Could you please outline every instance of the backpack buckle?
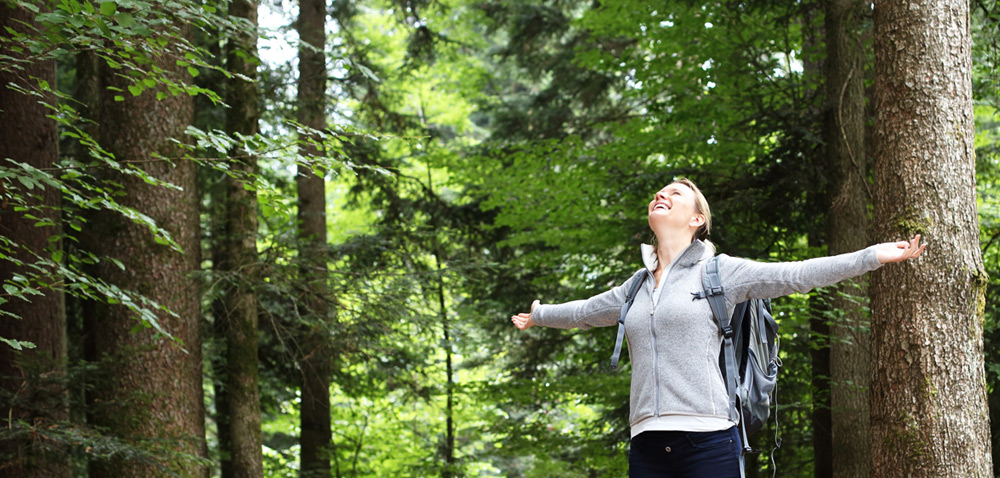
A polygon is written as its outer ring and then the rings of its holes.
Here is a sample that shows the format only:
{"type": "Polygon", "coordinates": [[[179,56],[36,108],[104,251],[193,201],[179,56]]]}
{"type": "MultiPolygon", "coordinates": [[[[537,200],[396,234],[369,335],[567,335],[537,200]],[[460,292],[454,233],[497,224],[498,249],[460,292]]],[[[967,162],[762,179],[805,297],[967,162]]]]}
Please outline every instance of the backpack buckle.
{"type": "Polygon", "coordinates": [[[722,285],[718,286],[709,287],[704,290],[696,292],[690,292],[694,296],[692,300],[700,299],[704,299],[713,296],[725,295],[724,288],[722,285]]]}
{"type": "Polygon", "coordinates": [[[731,326],[727,324],[722,327],[723,333],[725,338],[730,339],[732,338],[734,334],[731,326]]]}

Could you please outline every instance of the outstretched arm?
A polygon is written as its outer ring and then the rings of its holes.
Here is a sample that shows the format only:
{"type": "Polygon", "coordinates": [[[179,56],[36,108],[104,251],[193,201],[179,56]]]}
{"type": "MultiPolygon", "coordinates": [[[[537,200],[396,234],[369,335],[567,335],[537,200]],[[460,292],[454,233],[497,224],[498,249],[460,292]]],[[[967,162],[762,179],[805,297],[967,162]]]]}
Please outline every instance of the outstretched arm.
{"type": "Polygon", "coordinates": [[[920,245],[921,236],[917,235],[909,241],[890,242],[877,244],[856,252],[792,262],[757,262],[723,255],[720,264],[720,275],[726,291],[726,299],[734,304],[751,298],[772,298],[787,295],[795,292],[804,293],[816,287],[826,286],[876,269],[886,263],[898,262],[917,257],[923,252],[924,246],[920,245]]]}
{"type": "Polygon", "coordinates": [[[646,269],[640,269],[621,285],[584,300],[579,300],[558,304],[540,304],[537,300],[533,302],[529,313],[521,313],[511,317],[511,321],[520,329],[526,329],[535,325],[540,326],[565,329],[577,328],[585,330],[594,327],[604,327],[616,325],[630,285],[635,284],[635,281],[644,281],[650,275],[646,269]]]}

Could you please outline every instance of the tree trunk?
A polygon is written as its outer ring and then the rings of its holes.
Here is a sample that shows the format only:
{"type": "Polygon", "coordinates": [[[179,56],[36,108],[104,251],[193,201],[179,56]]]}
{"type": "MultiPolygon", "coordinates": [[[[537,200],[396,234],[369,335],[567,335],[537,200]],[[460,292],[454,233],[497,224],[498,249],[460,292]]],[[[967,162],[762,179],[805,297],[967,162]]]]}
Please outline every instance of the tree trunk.
{"type": "MultiPolygon", "coordinates": [[[[225,279],[224,309],[226,348],[226,376],[225,397],[227,401],[229,450],[233,476],[251,478],[263,476],[262,455],[262,437],[258,383],[258,359],[257,306],[252,288],[255,266],[258,261],[256,245],[257,229],[257,199],[255,189],[244,187],[257,172],[257,160],[240,147],[232,151],[231,174],[226,178],[225,229],[222,239],[221,259],[218,269],[225,279]]],[[[238,133],[253,137],[258,131],[258,116],[256,74],[257,61],[256,31],[242,32],[227,42],[227,70],[243,75],[248,79],[233,77],[227,83],[227,97],[226,132],[231,135],[238,133]]],[[[256,1],[234,0],[229,7],[230,16],[247,19],[253,26],[257,24],[256,1]]]]}
{"type": "MultiPolygon", "coordinates": [[[[829,478],[832,470],[830,388],[829,305],[826,297],[818,293],[811,296],[809,301],[810,309],[809,327],[812,339],[810,352],[812,400],[810,419],[812,437],[813,469],[815,478],[829,478]]],[[[803,44],[802,48],[803,66],[803,83],[806,90],[805,98],[823,98],[820,89],[823,83],[822,44],[822,30],[819,26],[820,4],[816,2],[805,2],[800,5],[802,17],[803,44]]],[[[819,205],[826,205],[829,195],[824,187],[809,193],[808,202],[819,205]]],[[[815,231],[809,234],[808,239],[810,248],[820,248],[823,244],[823,237],[822,227],[817,226],[815,231]]],[[[822,161],[817,161],[817,165],[822,165],[822,161]]],[[[822,209],[816,205],[815,210],[822,209]]]]}
{"type": "MultiPolygon", "coordinates": [[[[824,131],[827,161],[832,174],[832,190],[828,213],[827,245],[829,254],[834,255],[858,250],[868,246],[868,210],[867,159],[864,140],[864,54],[861,41],[857,34],[861,27],[863,10],[869,4],[852,0],[826,0],[825,5],[826,68],[826,88],[827,104],[824,131]]],[[[867,477],[870,473],[870,443],[868,387],[870,382],[870,324],[864,307],[855,298],[868,296],[863,279],[839,284],[831,289],[829,296],[831,309],[842,314],[831,326],[830,354],[832,428],[832,476],[839,478],[867,477]]]]}
{"type": "MultiPolygon", "coordinates": [[[[307,285],[305,303],[308,310],[301,347],[302,386],[301,431],[301,477],[306,478],[328,478],[331,472],[330,461],[332,438],[330,415],[330,349],[324,325],[330,310],[324,296],[328,288],[325,248],[327,239],[325,208],[325,180],[306,165],[299,165],[296,179],[298,194],[298,218],[300,225],[300,256],[302,276],[307,285]]],[[[325,2],[318,0],[300,0],[300,11],[297,26],[302,45],[299,50],[298,122],[317,130],[325,129],[326,80],[325,55],[325,2]]],[[[323,152],[302,138],[301,153],[308,158],[319,158],[323,152]]]]}
{"type": "MultiPolygon", "coordinates": [[[[828,320],[830,307],[828,294],[815,294],[809,301],[811,312],[809,321],[812,340],[812,346],[810,354],[812,370],[811,384],[813,392],[811,420],[813,439],[812,443],[814,478],[826,478],[832,476],[832,417],[830,399],[831,386],[830,381],[830,326],[828,320]]],[[[810,247],[820,247],[819,243],[810,236],[810,247]]]]}
{"type": "MultiPolygon", "coordinates": [[[[214,374],[213,383],[215,410],[214,418],[218,436],[219,478],[236,478],[233,472],[231,427],[230,423],[229,396],[227,387],[228,377],[226,366],[227,361],[226,336],[228,326],[226,322],[226,307],[223,298],[218,298],[212,305],[213,322],[212,327],[213,339],[217,345],[216,355],[211,361],[214,374]]],[[[212,254],[214,264],[222,263],[221,245],[214,243],[212,254]]],[[[224,213],[224,207],[219,207],[218,215],[224,213]]],[[[221,237],[224,233],[220,229],[219,233],[216,237],[221,237]]]]}
{"type": "MultiPolygon", "coordinates": [[[[439,238],[440,234],[439,220],[436,216],[431,218],[432,232],[432,252],[434,257],[437,276],[436,290],[438,298],[439,317],[441,321],[443,345],[445,354],[446,376],[446,404],[445,415],[446,421],[445,438],[442,449],[444,457],[444,466],[441,474],[442,478],[451,478],[456,476],[454,406],[454,395],[455,387],[451,333],[446,306],[444,284],[444,271],[441,258],[442,254],[439,238]]],[[[434,186],[430,166],[427,166],[428,192],[432,197],[434,194],[434,186]]],[[[423,121],[422,111],[421,120],[423,121]]]]}
{"type": "MultiPolygon", "coordinates": [[[[10,429],[18,424],[44,430],[68,418],[67,394],[64,373],[67,354],[65,306],[63,292],[42,286],[40,295],[31,295],[29,301],[8,296],[0,308],[9,315],[0,316],[0,337],[33,343],[36,348],[17,351],[5,343],[0,343],[0,393],[13,398],[3,406],[3,426],[10,429]]],[[[59,158],[57,127],[54,120],[45,116],[53,113],[39,103],[39,98],[12,90],[6,85],[13,83],[32,91],[37,85],[35,78],[46,81],[54,89],[56,82],[56,65],[54,59],[25,65],[24,70],[0,72],[0,158],[9,158],[39,168],[50,168],[59,158]]],[[[62,233],[60,213],[60,191],[52,187],[28,189],[13,181],[0,189],[0,235],[25,249],[3,250],[0,254],[10,257],[0,260],[0,279],[6,283],[17,273],[30,277],[32,269],[14,264],[13,259],[29,264],[36,262],[30,252],[46,258],[62,252],[61,240],[49,241],[62,233]],[[34,226],[40,219],[30,219],[13,210],[13,203],[8,203],[9,188],[18,187],[18,195],[35,195],[25,201],[31,215],[50,220],[54,225],[34,226]]],[[[53,452],[36,441],[0,443],[0,456],[5,462],[0,468],[0,477],[70,477],[69,449],[53,452]]],[[[23,22],[31,24],[34,14],[23,8],[14,9],[0,4],[0,27],[25,31],[23,22]]],[[[42,278],[48,283],[57,282],[57,277],[42,278]]],[[[56,98],[46,94],[46,100],[54,104],[56,98]]],[[[2,54],[11,55],[16,53],[3,49],[2,54]]]]}
{"type": "Polygon", "coordinates": [[[899,240],[920,232],[930,246],[921,259],[883,267],[872,275],[873,350],[871,403],[873,475],[879,477],[992,477],[983,352],[983,309],[987,277],[982,265],[976,205],[971,84],[969,3],[961,0],[932,0],[917,2],[879,0],[874,6],[875,56],[875,208],[876,240],[899,240]]]}
{"type": "MultiPolygon", "coordinates": [[[[180,155],[179,149],[170,139],[182,139],[185,128],[191,123],[193,106],[188,94],[170,95],[158,102],[155,91],[148,90],[138,97],[125,94],[125,101],[115,101],[113,87],[128,91],[120,71],[100,64],[101,97],[99,102],[100,142],[121,164],[132,163],[154,177],[178,186],[180,190],[151,185],[134,176],[104,169],[103,176],[122,185],[125,194],[114,198],[121,204],[138,209],[168,231],[184,253],[155,242],[149,228],[107,211],[91,215],[82,234],[84,247],[102,259],[93,267],[92,275],[119,287],[139,293],[177,314],[157,313],[157,322],[179,341],[174,342],[140,325],[134,313],[122,306],[93,301],[86,305],[87,321],[92,328],[92,351],[107,359],[109,382],[95,391],[90,404],[96,425],[105,427],[116,436],[143,439],[167,440],[164,448],[196,457],[206,457],[202,381],[199,289],[191,274],[199,270],[199,227],[194,163],[182,160],[171,163],[151,160],[156,153],[169,157],[180,155]],[[105,258],[116,258],[124,267],[124,271],[105,258]]],[[[207,476],[208,469],[190,460],[156,452],[154,462],[119,459],[92,462],[91,477],[148,477],[167,476],[167,469],[185,477],[207,476]]],[[[159,66],[180,75],[174,61],[165,59],[159,66]]]]}

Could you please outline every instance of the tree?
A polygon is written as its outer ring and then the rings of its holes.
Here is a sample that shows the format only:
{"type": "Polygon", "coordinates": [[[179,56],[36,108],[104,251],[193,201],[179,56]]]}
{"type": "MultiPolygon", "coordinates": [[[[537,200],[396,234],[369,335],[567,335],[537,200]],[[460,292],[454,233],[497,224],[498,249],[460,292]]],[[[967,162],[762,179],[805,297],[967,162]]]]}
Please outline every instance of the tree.
{"type": "Polygon", "coordinates": [[[884,267],[873,274],[871,284],[873,346],[871,408],[873,475],[883,477],[992,476],[983,357],[983,306],[987,279],[981,259],[975,192],[969,2],[940,0],[917,3],[877,1],[874,8],[875,60],[874,109],[876,113],[874,135],[875,181],[874,216],[876,240],[895,240],[920,232],[932,248],[920,261],[884,267]]]}
{"type": "MultiPolygon", "coordinates": [[[[303,292],[301,304],[305,319],[299,345],[299,356],[302,378],[301,385],[300,468],[302,478],[329,477],[332,438],[330,412],[330,353],[326,324],[330,310],[326,297],[328,275],[326,251],[327,238],[325,185],[323,169],[308,162],[299,163],[296,176],[298,200],[299,254],[301,277],[306,287],[303,292]]],[[[297,101],[297,121],[316,132],[326,130],[325,106],[326,102],[325,24],[326,16],[325,2],[321,0],[300,0],[297,27],[300,39],[299,52],[299,71],[297,101]]],[[[311,160],[321,156],[320,139],[316,134],[307,134],[301,141],[301,155],[311,160]]]]}
{"type": "MultiPolygon", "coordinates": [[[[224,230],[220,243],[218,271],[227,283],[220,317],[215,319],[223,322],[225,331],[226,367],[224,392],[227,432],[219,435],[229,439],[228,450],[232,476],[252,478],[263,476],[262,457],[262,439],[258,375],[258,311],[253,289],[257,275],[257,195],[253,183],[257,177],[257,159],[246,145],[232,149],[231,170],[225,181],[224,230]]],[[[226,97],[229,108],[226,112],[226,133],[238,139],[237,145],[251,140],[258,133],[257,56],[257,2],[253,0],[235,0],[229,4],[230,15],[247,20],[253,29],[239,31],[226,44],[226,67],[233,76],[227,81],[226,97]]]]}
{"type": "MultiPolygon", "coordinates": [[[[64,297],[58,272],[38,263],[41,256],[59,262],[62,255],[60,204],[60,192],[57,188],[13,181],[5,177],[3,183],[3,204],[0,210],[0,274],[6,292],[0,298],[0,393],[4,399],[7,422],[3,428],[17,431],[21,438],[10,437],[0,442],[0,453],[6,462],[0,469],[0,476],[21,477],[68,477],[71,470],[64,450],[51,450],[48,443],[31,440],[31,431],[58,426],[69,417],[64,379],[67,351],[64,297]],[[25,296],[20,290],[25,287],[38,292],[25,296]],[[21,342],[27,342],[30,348],[22,348],[21,342]]],[[[6,161],[15,161],[43,170],[52,168],[59,160],[56,122],[47,116],[52,113],[45,103],[54,103],[54,97],[43,83],[54,86],[56,82],[56,63],[54,59],[21,63],[10,63],[0,70],[0,144],[1,169],[12,166],[6,161]],[[41,93],[43,100],[28,92],[41,93]]],[[[0,29],[27,30],[26,25],[33,25],[34,14],[26,8],[0,4],[0,29]]],[[[5,49],[3,55],[28,56],[5,49]]]]}
{"type": "MultiPolygon", "coordinates": [[[[91,361],[105,357],[111,383],[94,391],[89,398],[95,423],[115,435],[140,440],[143,444],[166,443],[154,461],[134,461],[119,459],[92,462],[91,477],[141,477],[164,476],[170,471],[189,477],[203,476],[207,470],[197,459],[206,455],[202,382],[199,286],[190,276],[199,269],[199,231],[194,162],[176,159],[184,152],[177,143],[192,120],[191,96],[167,92],[163,86],[120,96],[132,86],[132,80],[104,61],[99,68],[100,93],[98,117],[100,145],[124,168],[116,169],[105,167],[96,173],[119,203],[140,212],[166,231],[169,239],[155,235],[148,225],[139,224],[108,210],[93,211],[81,233],[81,246],[99,259],[91,268],[92,275],[123,290],[133,290],[157,304],[156,329],[147,321],[140,322],[125,304],[90,302],[84,307],[91,344],[91,361]]],[[[157,57],[158,67],[181,82],[188,73],[167,57],[157,57]]]]}
{"type": "MultiPolygon", "coordinates": [[[[824,125],[827,166],[831,172],[831,191],[827,215],[827,248],[830,256],[858,250],[868,246],[868,204],[870,199],[867,176],[868,164],[865,136],[864,47],[860,33],[867,3],[850,0],[829,0],[825,2],[824,31],[826,47],[826,103],[824,125]]],[[[860,477],[869,475],[870,463],[869,407],[868,394],[870,350],[869,322],[865,310],[855,297],[867,296],[867,290],[861,283],[853,281],[832,287],[828,296],[831,310],[835,312],[830,328],[830,402],[832,414],[832,447],[831,474],[836,477],[860,477]]]]}

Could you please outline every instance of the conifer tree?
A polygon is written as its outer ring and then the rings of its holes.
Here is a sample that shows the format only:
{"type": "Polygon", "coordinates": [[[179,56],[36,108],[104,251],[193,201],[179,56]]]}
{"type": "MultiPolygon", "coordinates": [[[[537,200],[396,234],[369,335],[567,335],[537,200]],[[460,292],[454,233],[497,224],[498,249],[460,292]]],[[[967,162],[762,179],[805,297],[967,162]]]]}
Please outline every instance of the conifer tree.
{"type": "Polygon", "coordinates": [[[933,0],[915,3],[883,0],[874,2],[875,66],[874,103],[875,232],[877,241],[895,240],[920,233],[930,245],[921,260],[886,266],[873,273],[871,283],[873,340],[871,407],[873,476],[888,477],[992,476],[983,355],[983,305],[987,279],[981,259],[976,201],[969,2],[958,0],[933,0]]]}

